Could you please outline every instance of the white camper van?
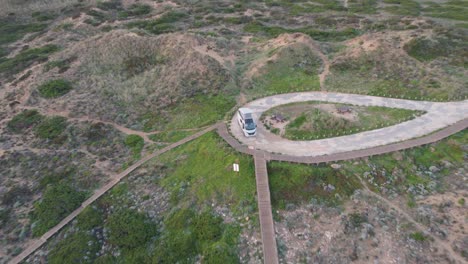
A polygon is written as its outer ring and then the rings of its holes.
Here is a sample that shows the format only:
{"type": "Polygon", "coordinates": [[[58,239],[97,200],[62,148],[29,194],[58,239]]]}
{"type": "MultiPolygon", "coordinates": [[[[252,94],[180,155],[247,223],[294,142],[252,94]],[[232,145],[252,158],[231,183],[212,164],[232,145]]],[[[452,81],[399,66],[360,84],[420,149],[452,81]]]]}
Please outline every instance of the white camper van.
{"type": "Polygon", "coordinates": [[[240,108],[237,113],[238,117],[238,121],[241,128],[243,132],[246,137],[252,137],[256,135],[256,130],[257,126],[254,121],[253,118],[252,112],[250,109],[246,108],[240,108]]]}

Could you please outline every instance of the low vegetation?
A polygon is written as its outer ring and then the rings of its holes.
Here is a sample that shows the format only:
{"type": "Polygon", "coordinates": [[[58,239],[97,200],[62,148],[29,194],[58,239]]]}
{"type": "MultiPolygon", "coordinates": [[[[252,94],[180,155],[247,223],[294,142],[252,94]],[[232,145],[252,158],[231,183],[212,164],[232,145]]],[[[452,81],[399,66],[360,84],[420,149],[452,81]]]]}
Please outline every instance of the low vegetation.
{"type": "Polygon", "coordinates": [[[64,136],[63,133],[66,128],[68,124],[67,119],[63,117],[57,116],[53,117],[50,117],[46,118],[39,124],[35,127],[35,131],[34,131],[37,137],[44,139],[48,139],[53,141],[57,143],[61,142],[66,139],[65,138],[65,134],[64,136]]]}
{"type": "Polygon", "coordinates": [[[91,261],[95,259],[96,253],[98,253],[100,246],[97,239],[93,236],[89,234],[82,232],[77,232],[65,238],[61,241],[53,248],[49,254],[47,259],[49,263],[53,264],[70,263],[91,263],[91,261]],[[86,259],[82,258],[86,255],[86,259]]]}
{"type": "MultiPolygon", "coordinates": [[[[149,217],[148,211],[140,212],[141,201],[147,201],[151,195],[143,195],[137,187],[142,182],[130,180],[117,185],[93,206],[89,207],[77,217],[76,228],[71,228],[67,231],[68,242],[76,245],[77,251],[72,254],[74,259],[80,261],[116,261],[121,258],[130,263],[173,263],[177,262],[190,263],[201,258],[204,263],[239,263],[237,250],[241,229],[237,223],[226,222],[211,203],[216,201],[222,207],[227,206],[236,216],[255,215],[255,182],[253,164],[251,157],[240,154],[231,149],[215,133],[210,133],[150,161],[146,166],[147,175],[163,175],[165,176],[151,176],[151,183],[143,183],[144,187],[153,186],[161,186],[170,193],[170,206],[159,214],[149,217]],[[98,245],[108,245],[97,255],[91,255],[80,248],[85,248],[94,253],[96,234],[100,234],[102,227],[106,229],[107,234],[98,245]],[[241,173],[236,173],[231,171],[232,162],[241,164],[241,173]],[[87,248],[82,245],[80,236],[92,241],[87,248]],[[111,253],[116,250],[121,253],[118,259],[111,253]]],[[[67,255],[70,247],[61,242],[55,246],[49,259],[67,255]]],[[[146,175],[137,175],[135,179],[144,179],[146,175]]],[[[157,200],[160,206],[165,200],[157,200]]]]}
{"type": "Polygon", "coordinates": [[[42,121],[44,117],[36,110],[25,110],[15,116],[9,121],[7,125],[10,130],[15,133],[22,133],[29,129],[33,128],[34,127],[42,121]]]}
{"type": "Polygon", "coordinates": [[[47,24],[43,23],[37,23],[23,24],[16,21],[5,19],[0,19],[0,46],[2,45],[9,44],[23,38],[26,34],[44,31],[47,27],[47,24]]]}
{"type": "Polygon", "coordinates": [[[123,249],[134,248],[147,243],[155,234],[156,229],[153,224],[150,223],[144,213],[139,213],[134,210],[128,209],[121,209],[111,214],[107,219],[105,226],[109,231],[109,243],[110,243],[123,249]]]}
{"type": "Polygon", "coordinates": [[[386,154],[370,158],[366,161],[361,161],[357,164],[346,163],[346,169],[351,174],[363,175],[363,177],[368,183],[370,187],[377,191],[384,190],[387,195],[394,194],[407,194],[409,203],[415,205],[414,196],[436,192],[445,190],[442,181],[445,176],[449,175],[454,167],[459,166],[464,163],[463,145],[468,136],[467,131],[462,131],[444,140],[437,143],[412,149],[401,151],[396,153],[386,154]]]}
{"type": "Polygon", "coordinates": [[[273,161],[268,163],[269,182],[270,186],[272,201],[272,206],[277,209],[285,209],[288,204],[299,204],[303,202],[314,202],[334,206],[340,205],[346,198],[353,194],[355,190],[360,189],[361,185],[358,179],[353,176],[342,171],[332,169],[327,165],[313,165],[293,164],[273,161]]]}
{"type": "Polygon", "coordinates": [[[417,1],[409,0],[404,1],[396,0],[385,0],[383,1],[385,4],[389,4],[389,6],[387,6],[383,9],[386,11],[393,14],[405,16],[416,16],[420,15],[421,10],[421,6],[417,1]]]}
{"type": "Polygon", "coordinates": [[[221,204],[228,202],[233,205],[236,210],[244,210],[248,208],[242,208],[241,204],[252,204],[255,191],[255,184],[253,162],[250,157],[240,154],[233,150],[214,133],[208,133],[200,138],[175,150],[161,156],[160,161],[165,163],[168,167],[170,172],[160,183],[172,193],[172,197],[174,201],[193,201],[201,206],[207,201],[215,198],[221,204]],[[241,173],[236,173],[232,171],[232,163],[239,163],[241,168],[241,173]],[[178,192],[182,188],[184,192],[178,192]]]}
{"type": "Polygon", "coordinates": [[[188,15],[186,13],[170,11],[170,12],[166,13],[159,18],[154,20],[146,20],[131,22],[127,24],[127,28],[138,28],[143,29],[151,33],[156,35],[175,31],[177,29],[174,24],[180,20],[187,18],[188,15]]]}
{"type": "Polygon", "coordinates": [[[258,70],[258,74],[254,76],[247,86],[245,93],[252,97],[273,93],[281,93],[294,92],[300,90],[320,90],[320,86],[318,74],[323,62],[320,59],[309,47],[304,44],[298,44],[285,47],[275,50],[271,50],[260,56],[270,58],[265,65],[258,70]]]}
{"type": "MultiPolygon", "coordinates": [[[[337,162],[334,169],[329,165],[314,165],[294,164],[274,161],[268,163],[269,182],[273,206],[279,209],[285,209],[288,204],[313,203],[325,203],[329,205],[338,205],[356,190],[362,188],[360,181],[357,177],[361,177],[372,190],[389,196],[396,195],[407,195],[410,207],[416,207],[414,197],[445,190],[442,180],[465,162],[464,153],[462,147],[468,136],[467,131],[462,131],[438,143],[407,150],[367,158],[356,162],[337,162]]],[[[415,235],[414,239],[420,241],[421,236],[415,235]]]]}
{"type": "Polygon", "coordinates": [[[185,138],[197,132],[196,130],[176,130],[172,131],[167,131],[154,134],[149,136],[149,137],[152,141],[164,143],[171,143],[176,142],[185,138]]]}
{"type": "Polygon", "coordinates": [[[139,158],[142,150],[144,146],[144,140],[141,136],[132,134],[126,137],[124,142],[126,146],[130,148],[132,150],[133,154],[133,155],[137,160],[139,158]]]}
{"type": "Polygon", "coordinates": [[[408,236],[412,239],[419,242],[423,242],[427,240],[428,238],[427,236],[420,232],[414,232],[416,233],[412,233],[408,236]]]}
{"type": "Polygon", "coordinates": [[[152,112],[147,114],[142,117],[145,131],[160,130],[171,130],[197,128],[212,124],[217,121],[222,120],[226,112],[228,112],[235,104],[234,98],[228,95],[205,96],[201,95],[198,95],[192,98],[188,98],[175,105],[160,110],[156,112],[152,112]]]}
{"type": "Polygon", "coordinates": [[[57,79],[55,80],[51,80],[46,82],[42,84],[38,87],[38,90],[41,96],[45,98],[56,98],[64,95],[68,93],[73,88],[71,83],[69,81],[62,79],[57,79]]]}
{"type": "MultiPolygon", "coordinates": [[[[368,52],[363,52],[358,56],[349,56],[341,57],[333,62],[330,68],[331,73],[327,78],[325,84],[327,90],[334,91],[366,94],[380,96],[412,99],[435,100],[457,100],[466,95],[466,89],[463,89],[463,80],[458,78],[456,74],[449,79],[442,75],[420,65],[414,63],[413,59],[405,56],[393,57],[392,53],[382,49],[368,52]]],[[[419,58],[426,58],[428,59],[443,55],[445,51],[441,51],[433,55],[423,55],[427,54],[422,47],[426,44],[410,41],[410,43],[405,47],[410,53],[419,58]]],[[[459,65],[463,61],[459,61],[454,58],[453,64],[459,65]]],[[[453,71],[458,72],[455,68],[450,67],[453,71]]]]}
{"type": "Polygon", "coordinates": [[[284,33],[292,33],[299,32],[308,35],[315,40],[322,41],[343,41],[357,36],[361,33],[358,30],[351,28],[340,30],[329,30],[327,31],[319,30],[313,27],[309,27],[290,29],[285,28],[278,26],[268,26],[262,23],[257,21],[253,21],[245,25],[244,30],[245,32],[257,34],[262,34],[269,38],[273,38],[278,36],[284,33]]]}
{"type": "Polygon", "coordinates": [[[0,76],[2,76],[9,80],[16,74],[22,71],[34,63],[47,61],[49,55],[59,50],[59,46],[49,44],[38,48],[32,48],[22,51],[15,56],[11,58],[0,58],[0,76]]]}
{"type": "Polygon", "coordinates": [[[375,13],[377,10],[377,0],[349,0],[348,3],[348,9],[349,11],[354,13],[371,14],[375,13]]]}
{"type": "Polygon", "coordinates": [[[33,236],[37,237],[40,236],[57,224],[66,216],[80,206],[85,199],[85,193],[76,190],[72,187],[66,184],[57,184],[48,187],[44,193],[41,200],[35,203],[32,218],[33,223],[34,223],[32,228],[33,236]]]}

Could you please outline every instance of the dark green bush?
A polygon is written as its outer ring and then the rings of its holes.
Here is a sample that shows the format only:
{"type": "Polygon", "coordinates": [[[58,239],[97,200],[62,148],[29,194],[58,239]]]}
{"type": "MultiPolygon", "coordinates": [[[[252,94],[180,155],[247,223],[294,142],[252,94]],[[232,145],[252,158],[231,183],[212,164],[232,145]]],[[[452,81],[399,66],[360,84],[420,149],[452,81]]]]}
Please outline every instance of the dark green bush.
{"type": "Polygon", "coordinates": [[[122,9],[122,5],[120,1],[116,0],[111,0],[113,1],[99,2],[97,3],[97,7],[102,10],[106,11],[111,10],[120,10],[122,9]]]}
{"type": "Polygon", "coordinates": [[[223,221],[221,217],[213,215],[211,211],[203,211],[199,216],[194,219],[194,231],[196,235],[198,241],[202,243],[205,242],[213,242],[218,240],[221,238],[223,227],[222,225],[223,221]]]}
{"type": "Polygon", "coordinates": [[[102,212],[98,209],[92,207],[88,207],[80,213],[77,217],[77,221],[78,221],[77,225],[80,229],[85,230],[90,230],[99,226],[102,226],[103,222],[103,216],[102,212]]]}
{"type": "Polygon", "coordinates": [[[0,74],[4,74],[7,78],[11,79],[12,75],[16,74],[20,72],[30,66],[35,62],[40,62],[47,61],[48,55],[55,52],[59,50],[59,46],[49,44],[39,48],[35,48],[29,49],[22,51],[13,58],[3,59],[0,60],[0,74]]]}
{"type": "Polygon", "coordinates": [[[68,81],[63,79],[55,79],[57,80],[52,80],[48,81],[45,83],[41,84],[38,88],[38,90],[41,96],[45,98],[54,98],[62,96],[69,92],[72,88],[72,84],[68,81]]]}
{"type": "Polygon", "coordinates": [[[31,128],[35,126],[42,121],[44,117],[36,110],[24,110],[24,111],[17,115],[13,117],[13,119],[8,122],[7,126],[12,132],[16,133],[20,133],[27,129],[31,128]]]}
{"type": "Polygon", "coordinates": [[[153,263],[194,263],[191,261],[197,254],[196,242],[193,233],[179,230],[180,231],[172,231],[166,232],[164,236],[160,238],[159,243],[154,251],[153,256],[153,263]]]}
{"type": "Polygon", "coordinates": [[[22,38],[25,34],[30,33],[43,31],[47,28],[47,24],[38,23],[26,24],[20,24],[14,21],[4,20],[6,19],[0,19],[0,45],[11,43],[16,41],[22,38]]]}
{"type": "Polygon", "coordinates": [[[414,232],[416,233],[412,233],[408,236],[411,238],[415,240],[415,241],[422,242],[426,240],[427,240],[428,237],[422,233],[420,232],[414,232]]]}
{"type": "Polygon", "coordinates": [[[448,40],[444,39],[433,40],[421,37],[413,39],[404,45],[404,50],[411,56],[421,61],[429,61],[441,56],[448,56],[452,50],[451,48],[452,44],[448,40]]]}
{"type": "Polygon", "coordinates": [[[60,137],[68,124],[66,118],[58,116],[53,117],[47,118],[38,125],[37,125],[35,129],[35,133],[39,138],[48,139],[58,139],[59,135],[60,137]]]}
{"type": "Polygon", "coordinates": [[[33,235],[36,237],[41,235],[57,224],[66,216],[80,206],[85,199],[85,193],[76,190],[72,187],[68,185],[60,183],[60,184],[49,186],[44,193],[42,199],[34,204],[34,210],[32,216],[32,222],[35,222],[33,229],[33,235]]]}
{"type": "Polygon", "coordinates": [[[149,14],[152,10],[151,6],[144,4],[134,3],[136,4],[132,4],[127,10],[119,12],[119,17],[122,18],[137,16],[149,14]]]}
{"type": "Polygon", "coordinates": [[[32,13],[32,17],[36,19],[38,21],[43,21],[52,20],[56,18],[57,16],[56,14],[49,12],[41,12],[37,11],[32,13]]]}
{"type": "Polygon", "coordinates": [[[225,243],[221,242],[217,242],[206,248],[203,252],[203,259],[202,263],[207,264],[219,264],[217,263],[230,264],[239,263],[239,260],[233,249],[228,245],[225,243]]]}
{"type": "Polygon", "coordinates": [[[141,136],[132,134],[133,135],[129,135],[126,137],[124,142],[126,146],[128,146],[132,151],[135,156],[138,156],[140,153],[144,145],[144,140],[141,136]]]}
{"type": "Polygon", "coordinates": [[[22,201],[22,202],[26,201],[31,197],[32,193],[32,192],[28,187],[27,185],[15,185],[4,194],[3,195],[1,199],[2,204],[5,205],[10,206],[14,204],[14,203],[18,201],[22,201]]]}
{"type": "Polygon", "coordinates": [[[114,245],[124,248],[134,248],[143,245],[154,235],[156,230],[154,224],[150,223],[145,215],[136,211],[128,209],[122,209],[110,215],[105,226],[109,231],[109,242],[114,245]]]}
{"type": "Polygon", "coordinates": [[[94,236],[87,234],[83,232],[77,232],[67,237],[54,246],[48,255],[48,263],[54,264],[73,263],[92,263],[96,257],[96,253],[100,250],[100,246],[97,240],[94,236]]]}
{"type": "Polygon", "coordinates": [[[156,34],[161,34],[171,32],[175,30],[174,26],[172,24],[179,21],[188,16],[186,13],[176,12],[171,11],[163,15],[159,18],[154,20],[145,20],[132,22],[126,25],[129,28],[139,28],[144,29],[151,33],[156,34]]]}
{"type": "Polygon", "coordinates": [[[269,37],[276,37],[283,33],[289,33],[300,32],[309,35],[311,38],[322,41],[342,41],[357,36],[361,33],[357,30],[352,28],[347,28],[343,30],[339,31],[333,30],[329,31],[325,31],[319,30],[313,27],[306,27],[291,29],[284,28],[276,26],[268,26],[261,23],[262,22],[254,21],[253,22],[246,24],[244,28],[245,31],[251,33],[259,33],[267,35],[269,37]]]}

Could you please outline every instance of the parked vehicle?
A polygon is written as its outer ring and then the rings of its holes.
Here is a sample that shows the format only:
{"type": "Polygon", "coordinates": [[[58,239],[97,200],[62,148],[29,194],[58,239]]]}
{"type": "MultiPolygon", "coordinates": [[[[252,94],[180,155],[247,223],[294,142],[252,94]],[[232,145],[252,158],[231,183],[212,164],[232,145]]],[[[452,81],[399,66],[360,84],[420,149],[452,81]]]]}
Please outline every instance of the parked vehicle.
{"type": "Polygon", "coordinates": [[[256,136],[256,130],[257,126],[254,120],[253,119],[252,111],[250,109],[246,108],[240,108],[237,113],[238,117],[238,121],[241,128],[242,129],[245,136],[248,137],[256,136]]]}

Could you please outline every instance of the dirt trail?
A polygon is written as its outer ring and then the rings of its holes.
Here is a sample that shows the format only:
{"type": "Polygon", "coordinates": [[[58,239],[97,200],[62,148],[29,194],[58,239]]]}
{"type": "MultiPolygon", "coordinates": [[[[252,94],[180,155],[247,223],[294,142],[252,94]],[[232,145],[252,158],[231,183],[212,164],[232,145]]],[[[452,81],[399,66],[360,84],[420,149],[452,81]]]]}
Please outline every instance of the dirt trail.
{"type": "MultiPolygon", "coordinates": [[[[330,71],[330,62],[328,58],[321,50],[317,43],[313,39],[306,35],[301,33],[295,33],[291,35],[293,36],[287,36],[285,37],[286,39],[292,37],[294,42],[295,41],[305,44],[310,48],[311,48],[313,52],[317,54],[319,56],[323,63],[323,69],[321,73],[319,74],[319,78],[321,91],[325,91],[325,82],[326,78],[330,71]]],[[[291,42],[291,40],[282,40],[284,41],[291,42]]],[[[281,38],[283,36],[281,36],[277,38],[281,38]]]]}
{"type": "Polygon", "coordinates": [[[283,45],[287,43],[292,43],[297,42],[302,43],[306,45],[315,53],[319,56],[323,63],[323,71],[319,74],[320,86],[321,90],[325,92],[325,80],[330,71],[330,62],[328,58],[321,50],[317,42],[310,37],[304,34],[300,33],[296,33],[292,34],[283,34],[277,38],[279,43],[283,43],[283,45]]]}
{"type": "Polygon", "coordinates": [[[329,75],[330,71],[330,62],[327,56],[324,54],[323,53],[315,43],[310,43],[310,47],[321,59],[323,63],[323,69],[321,73],[319,75],[319,79],[321,91],[326,91],[325,84],[326,77],[329,75]]]}
{"type": "Polygon", "coordinates": [[[382,202],[388,207],[394,210],[406,219],[417,228],[417,229],[425,234],[428,234],[438,246],[442,248],[448,253],[448,257],[452,258],[458,263],[466,263],[463,257],[462,257],[454,251],[448,241],[444,241],[427,231],[429,228],[423,225],[418,222],[411,216],[398,206],[386,198],[374,192],[369,189],[366,183],[359,175],[355,175],[360,181],[364,188],[364,192],[369,195],[377,199],[382,202]]]}

